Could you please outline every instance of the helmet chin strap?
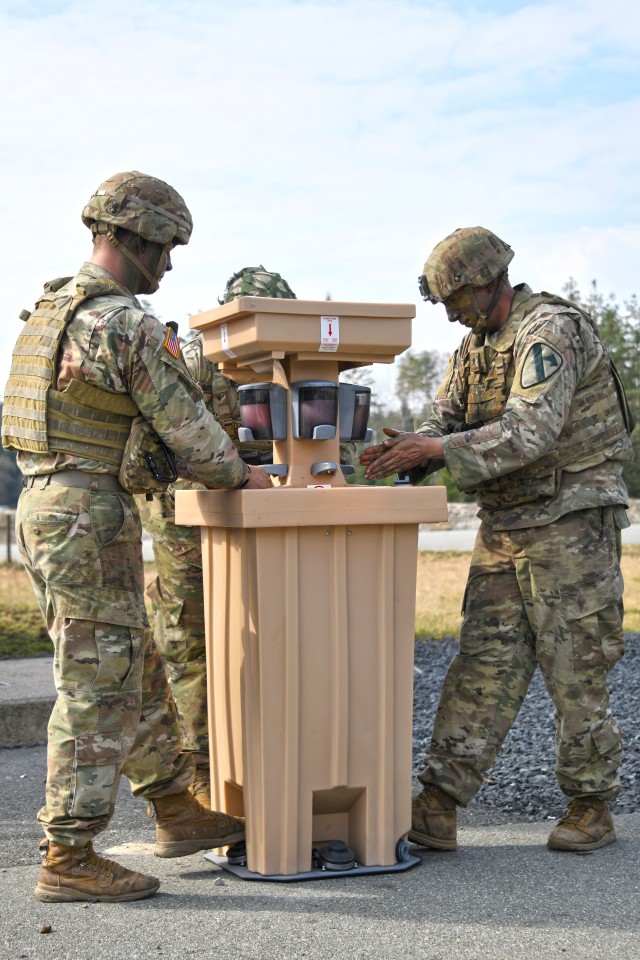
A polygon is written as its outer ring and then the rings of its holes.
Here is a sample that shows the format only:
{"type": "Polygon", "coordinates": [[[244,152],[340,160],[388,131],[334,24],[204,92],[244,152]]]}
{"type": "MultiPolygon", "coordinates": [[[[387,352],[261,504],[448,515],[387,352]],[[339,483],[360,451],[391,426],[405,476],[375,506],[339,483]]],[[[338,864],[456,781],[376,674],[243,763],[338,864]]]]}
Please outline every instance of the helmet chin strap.
{"type": "Polygon", "coordinates": [[[504,275],[501,275],[497,286],[493,296],[485,312],[481,312],[478,307],[475,291],[472,289],[471,294],[475,310],[478,318],[473,327],[474,331],[482,332],[486,331],[489,317],[497,304],[503,289],[504,283],[504,275]]]}
{"type": "Polygon", "coordinates": [[[106,229],[105,233],[110,243],[137,268],[147,281],[149,286],[147,293],[151,294],[155,292],[159,289],[159,281],[165,270],[168,251],[170,250],[171,244],[165,244],[162,248],[154,273],[152,274],[145,264],[123,243],[118,239],[113,229],[106,229]]]}

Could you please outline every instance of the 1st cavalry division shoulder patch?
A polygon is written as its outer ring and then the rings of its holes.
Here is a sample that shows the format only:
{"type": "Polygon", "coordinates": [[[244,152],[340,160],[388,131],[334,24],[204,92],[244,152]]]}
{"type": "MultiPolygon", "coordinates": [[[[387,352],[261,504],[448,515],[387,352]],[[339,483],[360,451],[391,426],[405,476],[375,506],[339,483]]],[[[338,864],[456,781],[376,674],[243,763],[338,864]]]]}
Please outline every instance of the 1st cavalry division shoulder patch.
{"type": "Polygon", "coordinates": [[[553,348],[546,343],[539,341],[531,345],[525,357],[521,371],[520,380],[522,388],[529,388],[548,379],[561,369],[563,363],[562,356],[553,348]]]}
{"type": "Polygon", "coordinates": [[[172,327],[168,327],[163,347],[176,359],[180,356],[180,341],[176,332],[172,327]]]}

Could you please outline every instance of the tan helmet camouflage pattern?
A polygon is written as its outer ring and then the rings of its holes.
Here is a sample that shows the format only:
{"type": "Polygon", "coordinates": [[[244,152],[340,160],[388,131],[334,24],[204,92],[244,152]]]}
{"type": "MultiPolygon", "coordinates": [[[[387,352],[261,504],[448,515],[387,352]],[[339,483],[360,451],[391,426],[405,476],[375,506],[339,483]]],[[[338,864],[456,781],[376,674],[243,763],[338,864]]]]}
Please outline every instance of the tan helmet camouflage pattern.
{"type": "Polygon", "coordinates": [[[177,191],[162,180],[134,171],[117,174],[104,181],[82,210],[82,222],[91,229],[93,233],[107,232],[108,228],[120,227],[140,235],[149,241],[160,244],[188,244],[192,231],[193,221],[185,202],[177,191]]]}
{"type": "Polygon", "coordinates": [[[268,271],[261,265],[254,267],[247,267],[243,268],[233,275],[228,281],[220,303],[228,303],[242,296],[271,297],[285,299],[296,299],[296,296],[280,274],[268,271]]]}
{"type": "Polygon", "coordinates": [[[478,226],[457,229],[438,243],[428,256],[423,269],[423,275],[426,279],[430,295],[437,300],[445,300],[458,290],[468,286],[478,287],[487,285],[506,270],[514,255],[512,248],[488,229],[478,226]]]}

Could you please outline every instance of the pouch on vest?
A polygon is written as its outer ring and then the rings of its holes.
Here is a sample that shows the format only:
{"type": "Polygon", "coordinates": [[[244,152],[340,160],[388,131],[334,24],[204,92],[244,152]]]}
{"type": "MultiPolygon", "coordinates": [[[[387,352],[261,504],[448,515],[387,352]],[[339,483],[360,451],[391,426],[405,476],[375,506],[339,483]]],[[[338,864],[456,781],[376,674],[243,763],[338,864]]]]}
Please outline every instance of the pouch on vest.
{"type": "Polygon", "coordinates": [[[118,477],[121,486],[131,494],[140,494],[150,492],[162,492],[178,478],[174,457],[172,453],[146,419],[140,415],[134,419],[124,453],[118,477]]]}

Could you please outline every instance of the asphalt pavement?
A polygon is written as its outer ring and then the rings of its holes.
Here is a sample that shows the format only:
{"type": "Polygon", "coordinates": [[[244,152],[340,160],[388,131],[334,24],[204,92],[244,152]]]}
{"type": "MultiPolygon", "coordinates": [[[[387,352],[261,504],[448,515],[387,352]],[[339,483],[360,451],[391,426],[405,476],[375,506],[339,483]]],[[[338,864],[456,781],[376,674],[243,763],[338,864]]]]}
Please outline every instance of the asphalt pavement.
{"type": "Polygon", "coordinates": [[[437,853],[411,847],[422,863],[406,873],[287,883],[242,880],[216,867],[199,854],[175,860],[156,859],[152,856],[153,824],[146,816],[144,802],[134,799],[123,782],[113,823],[96,843],[96,848],[126,865],[160,877],[162,885],[156,897],[128,904],[75,903],[42,905],[32,896],[38,870],[37,846],[41,835],[34,818],[43,797],[46,769],[44,746],[0,751],[1,838],[4,855],[0,869],[0,959],[41,958],[48,960],[101,960],[147,958],[276,958],[280,960],[395,960],[399,957],[435,960],[559,960],[638,960],[640,953],[638,897],[640,880],[640,813],[616,817],[617,843],[590,854],[553,853],[544,846],[549,823],[463,824],[457,853],[437,853]]]}
{"type": "MultiPolygon", "coordinates": [[[[432,960],[559,960],[637,960],[640,956],[640,813],[616,816],[617,843],[585,855],[549,851],[545,844],[550,822],[492,822],[493,813],[475,812],[473,804],[459,815],[459,850],[453,854],[410,848],[422,862],[408,872],[291,883],[242,880],[214,865],[201,854],[175,860],[157,859],[152,854],[153,822],[147,818],[145,803],[132,797],[126,781],[122,783],[113,823],[96,842],[96,849],[126,865],[160,877],[161,891],[150,900],[119,904],[82,903],[41,904],[32,896],[38,873],[38,843],[42,835],[35,816],[43,801],[46,772],[46,748],[42,745],[0,748],[0,838],[3,854],[0,870],[0,960],[79,960],[211,958],[273,958],[279,960],[395,960],[399,957],[432,960]]],[[[45,702],[52,703],[51,658],[0,663],[0,732],[10,730],[14,742],[34,737],[45,702]]]]}
{"type": "MultiPolygon", "coordinates": [[[[289,883],[241,880],[197,854],[176,860],[158,859],[152,855],[153,822],[146,817],[146,804],[132,797],[127,782],[123,780],[113,821],[95,845],[99,852],[162,879],[156,897],[128,904],[75,903],[42,905],[32,896],[38,873],[38,844],[42,834],[35,818],[44,798],[47,753],[42,741],[54,696],[51,657],[0,663],[0,837],[3,853],[0,869],[0,960],[137,960],[186,958],[308,960],[396,960],[400,958],[432,960],[560,960],[640,960],[640,813],[615,816],[618,842],[589,854],[549,852],[545,844],[550,822],[492,822],[490,813],[477,814],[473,804],[459,814],[459,851],[444,854],[412,846],[421,864],[406,872],[289,883]]],[[[432,539],[462,533],[473,543],[473,531],[429,531],[430,549],[470,549],[470,545],[437,547],[432,539]]]]}

